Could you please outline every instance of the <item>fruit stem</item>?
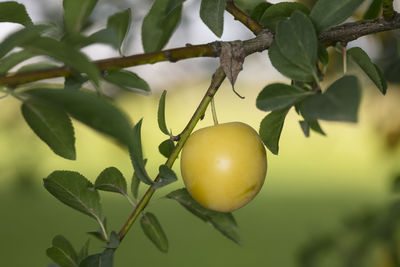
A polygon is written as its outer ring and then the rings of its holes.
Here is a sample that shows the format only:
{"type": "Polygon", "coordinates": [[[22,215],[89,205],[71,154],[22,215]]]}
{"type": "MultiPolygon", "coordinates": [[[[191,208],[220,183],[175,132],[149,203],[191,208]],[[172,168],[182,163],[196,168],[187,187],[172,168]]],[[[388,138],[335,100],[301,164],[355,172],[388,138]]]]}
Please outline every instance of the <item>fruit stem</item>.
{"type": "MultiPolygon", "coordinates": [[[[223,67],[219,67],[214,74],[212,78],[211,83],[208,89],[192,117],[188,123],[185,128],[179,136],[179,140],[168,158],[165,164],[171,168],[178,156],[186,141],[202,116],[203,116],[209,104],[212,100],[217,91],[224,80],[226,76],[222,68],[223,67]]],[[[121,242],[132,226],[134,222],[139,215],[145,208],[149,202],[156,189],[150,185],[146,192],[142,197],[133,211],[121,229],[118,234],[119,239],[121,242]]],[[[158,174],[154,181],[156,183],[159,178],[158,174]]]]}
{"type": "Polygon", "coordinates": [[[343,64],[343,74],[345,75],[347,71],[347,49],[345,45],[343,45],[342,48],[343,64]]]}
{"type": "Polygon", "coordinates": [[[211,103],[212,116],[213,118],[214,124],[215,126],[219,124],[218,121],[216,111],[215,105],[215,101],[214,98],[212,98],[211,103]]]}

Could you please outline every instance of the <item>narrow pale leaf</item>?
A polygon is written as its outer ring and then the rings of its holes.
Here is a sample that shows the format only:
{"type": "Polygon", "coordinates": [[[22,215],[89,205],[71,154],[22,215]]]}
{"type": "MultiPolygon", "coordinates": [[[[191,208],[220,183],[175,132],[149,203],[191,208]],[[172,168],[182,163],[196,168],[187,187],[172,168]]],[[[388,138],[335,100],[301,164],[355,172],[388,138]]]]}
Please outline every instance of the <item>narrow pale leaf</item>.
{"type": "Polygon", "coordinates": [[[124,90],[132,92],[146,93],[150,92],[150,88],[146,81],[145,81],[137,75],[135,73],[125,70],[111,70],[106,73],[104,77],[105,80],[115,85],[124,90]]]}
{"type": "Polygon", "coordinates": [[[278,110],[274,111],[269,114],[261,121],[259,133],[261,138],[263,142],[266,146],[273,154],[277,155],[279,151],[279,142],[285,118],[290,108],[284,108],[286,109],[278,110]]]}
{"type": "Polygon", "coordinates": [[[167,128],[165,117],[165,104],[167,91],[165,90],[164,90],[160,98],[158,108],[158,124],[159,128],[164,134],[169,135],[171,135],[170,134],[167,128]]]}
{"type": "Polygon", "coordinates": [[[140,221],[141,225],[142,228],[145,234],[161,252],[168,252],[168,241],[166,235],[161,226],[158,220],[154,214],[147,212],[142,214],[143,215],[140,221]]]}
{"type": "Polygon", "coordinates": [[[315,24],[318,32],[321,32],[344,21],[351,16],[364,0],[334,0],[336,1],[328,0],[318,0],[312,9],[310,15],[311,18],[315,24]]]}
{"type": "Polygon", "coordinates": [[[53,104],[63,109],[73,117],[92,128],[98,131],[114,138],[123,144],[129,146],[131,142],[131,127],[127,117],[124,113],[110,102],[103,98],[98,97],[92,94],[76,90],[62,90],[48,89],[34,89],[25,92],[28,94],[34,96],[53,104]]]}
{"type": "Polygon", "coordinates": [[[276,84],[271,84],[266,86],[259,94],[256,101],[256,105],[260,110],[267,111],[272,111],[280,109],[285,108],[294,104],[306,96],[312,94],[310,91],[306,91],[298,87],[288,85],[279,83],[274,83],[276,84]]]}
{"type": "Polygon", "coordinates": [[[44,141],[56,154],[67,159],[76,160],[74,130],[70,119],[64,111],[54,106],[29,98],[22,104],[21,109],[24,118],[27,123],[40,139],[44,141]]]}
{"type": "Polygon", "coordinates": [[[52,247],[47,249],[46,252],[47,256],[50,258],[57,264],[61,267],[77,267],[78,265],[78,256],[75,250],[71,244],[65,237],[61,235],[58,235],[53,238],[52,243],[52,247]]]}
{"type": "Polygon", "coordinates": [[[142,29],[142,40],[144,51],[147,53],[161,50],[166,44],[175,30],[181,18],[182,5],[179,6],[171,11],[167,13],[169,1],[163,0],[155,0],[150,10],[143,20],[142,29]]]}
{"type": "Polygon", "coordinates": [[[96,189],[104,191],[115,192],[125,195],[127,194],[127,185],[126,180],[122,174],[117,168],[113,167],[109,167],[102,171],[96,180],[94,185],[96,189]]]}
{"type": "Polygon", "coordinates": [[[159,170],[159,178],[158,182],[154,184],[153,188],[158,189],[176,181],[177,181],[177,177],[175,173],[171,168],[164,164],[165,165],[160,165],[159,170]]]}
{"type": "Polygon", "coordinates": [[[361,48],[357,47],[353,47],[347,51],[347,53],[361,68],[374,83],[384,96],[385,93],[386,95],[387,86],[386,82],[380,71],[376,68],[379,68],[372,62],[367,53],[362,50],[361,48]]]}
{"type": "Polygon", "coordinates": [[[48,177],[44,179],[44,186],[52,195],[65,204],[89,216],[94,218],[98,221],[101,217],[101,210],[100,197],[98,191],[94,189],[92,183],[79,173],[71,171],[55,171],[48,176],[48,177]]]}
{"type": "Polygon", "coordinates": [[[153,182],[149,176],[145,168],[145,161],[143,157],[142,146],[141,136],[141,132],[142,120],[140,120],[134,127],[132,133],[132,142],[129,148],[130,156],[135,172],[135,173],[140,180],[145,183],[150,185],[154,183],[153,182]]]}
{"type": "Polygon", "coordinates": [[[24,5],[16,2],[14,1],[7,1],[5,2],[1,2],[0,5],[0,22],[8,22],[17,23],[21,24],[25,26],[29,26],[32,25],[32,21],[28,14],[24,5]]]}
{"type": "Polygon", "coordinates": [[[312,120],[319,119],[331,121],[336,121],[357,122],[358,113],[361,97],[361,90],[358,84],[357,78],[353,76],[344,76],[336,81],[322,94],[311,96],[304,100],[301,106],[301,114],[308,120],[312,120]]]}
{"type": "Polygon", "coordinates": [[[233,241],[238,244],[241,244],[236,221],[231,213],[223,213],[210,210],[203,207],[199,204],[191,197],[186,188],[182,188],[169,193],[167,196],[169,198],[175,200],[179,203],[189,211],[204,221],[210,224],[217,230],[225,236],[233,241]]]}
{"type": "Polygon", "coordinates": [[[207,26],[217,37],[221,37],[223,32],[224,18],[224,13],[226,5],[226,0],[203,0],[201,1],[200,12],[200,17],[202,20],[207,26]]]}
{"type": "Polygon", "coordinates": [[[86,23],[87,19],[94,8],[98,1],[99,0],[78,0],[80,1],[72,0],[63,0],[64,16],[64,24],[66,29],[68,33],[73,34],[80,32],[85,23],[86,23]]]}
{"type": "Polygon", "coordinates": [[[174,142],[170,139],[167,139],[160,144],[158,148],[160,153],[165,157],[168,158],[172,152],[175,146],[174,142]]]}

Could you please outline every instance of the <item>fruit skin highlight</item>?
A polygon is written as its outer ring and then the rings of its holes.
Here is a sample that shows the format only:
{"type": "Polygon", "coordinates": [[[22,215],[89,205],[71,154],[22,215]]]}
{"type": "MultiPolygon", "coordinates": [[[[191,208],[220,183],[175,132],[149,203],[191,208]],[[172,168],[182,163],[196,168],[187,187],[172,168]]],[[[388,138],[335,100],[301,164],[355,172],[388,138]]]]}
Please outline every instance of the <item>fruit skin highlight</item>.
{"type": "Polygon", "coordinates": [[[200,204],[209,209],[221,212],[231,212],[245,205],[253,199],[261,189],[265,179],[267,168],[266,152],[263,144],[259,136],[255,130],[246,124],[239,122],[230,122],[200,129],[194,132],[187,140],[182,150],[181,159],[181,173],[186,187],[191,196],[200,204]]]}

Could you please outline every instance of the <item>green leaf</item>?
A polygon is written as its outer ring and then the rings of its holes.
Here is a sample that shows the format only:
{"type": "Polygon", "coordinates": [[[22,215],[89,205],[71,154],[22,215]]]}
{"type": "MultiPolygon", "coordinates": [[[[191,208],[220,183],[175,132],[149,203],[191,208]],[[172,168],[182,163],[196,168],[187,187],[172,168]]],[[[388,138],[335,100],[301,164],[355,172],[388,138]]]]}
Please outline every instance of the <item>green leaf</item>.
{"type": "Polygon", "coordinates": [[[41,33],[50,28],[50,26],[48,25],[33,25],[22,29],[7,36],[0,44],[0,58],[4,57],[4,56],[14,48],[20,46],[33,40],[39,37],[41,33]]]}
{"type": "Polygon", "coordinates": [[[78,265],[78,257],[76,252],[71,244],[66,238],[61,235],[58,235],[53,238],[52,243],[52,247],[47,249],[46,252],[47,256],[50,258],[57,264],[61,267],[77,267],[78,265]]]}
{"type": "Polygon", "coordinates": [[[251,14],[260,4],[265,3],[265,0],[234,0],[235,5],[240,9],[247,14],[251,14]]]}
{"type": "Polygon", "coordinates": [[[8,22],[17,23],[21,24],[25,26],[29,26],[32,25],[32,21],[28,14],[24,5],[13,1],[8,1],[0,3],[0,22],[8,22]]]}
{"type": "Polygon", "coordinates": [[[367,54],[361,48],[357,47],[353,47],[347,51],[347,53],[361,68],[368,76],[374,83],[384,96],[386,94],[387,86],[385,79],[378,68],[371,60],[367,54]]]}
{"type": "Polygon", "coordinates": [[[160,144],[158,148],[160,153],[165,157],[168,158],[172,152],[175,146],[174,142],[170,139],[167,139],[160,144]]]}
{"type": "Polygon", "coordinates": [[[317,120],[307,121],[308,120],[304,120],[299,122],[302,130],[305,136],[308,137],[309,137],[310,133],[310,129],[320,134],[325,136],[326,135],[324,131],[321,128],[317,120]]]}
{"type": "MultiPolygon", "coordinates": [[[[140,184],[140,180],[134,171],[132,178],[131,185],[131,192],[135,200],[136,199],[138,198],[138,193],[140,184]]],[[[144,165],[146,165],[147,161],[147,159],[144,159],[144,165]]]]}
{"type": "Polygon", "coordinates": [[[106,73],[104,77],[105,80],[115,85],[124,90],[132,92],[139,92],[143,93],[144,92],[146,93],[152,91],[147,83],[147,82],[134,73],[126,70],[111,70],[106,73]]]}
{"type": "Polygon", "coordinates": [[[158,189],[169,184],[174,182],[177,181],[177,177],[175,173],[171,168],[164,164],[159,166],[159,178],[157,182],[158,183],[155,183],[153,187],[154,189],[158,189]]]}
{"type": "Polygon", "coordinates": [[[158,249],[163,252],[168,252],[168,241],[166,235],[161,226],[158,220],[154,214],[148,212],[144,213],[140,221],[141,225],[142,228],[145,234],[158,249]]]}
{"type": "Polygon", "coordinates": [[[218,212],[207,209],[203,207],[199,204],[191,197],[186,188],[182,188],[171,192],[166,197],[175,200],[179,203],[189,211],[204,221],[210,224],[217,230],[225,236],[233,241],[238,244],[241,244],[236,221],[231,213],[226,213],[218,212]]]}
{"type": "Polygon", "coordinates": [[[26,72],[43,70],[48,69],[59,67],[59,66],[53,63],[47,62],[39,62],[35,63],[29,64],[23,66],[16,71],[19,73],[26,72]]]}
{"type": "Polygon", "coordinates": [[[118,49],[120,48],[129,30],[129,27],[131,23],[131,9],[129,8],[123,11],[116,13],[108,18],[107,25],[107,29],[113,30],[116,34],[116,40],[118,45],[118,49]]]}
{"type": "Polygon", "coordinates": [[[95,230],[93,230],[86,233],[96,238],[101,241],[105,241],[106,243],[107,239],[106,233],[107,231],[107,221],[105,216],[101,222],[101,225],[95,230]]]}
{"type": "Polygon", "coordinates": [[[270,7],[265,10],[260,19],[260,24],[265,27],[267,27],[272,30],[276,32],[276,28],[279,22],[285,20],[292,15],[292,13],[296,10],[303,12],[305,14],[309,14],[309,9],[304,5],[300,3],[294,2],[281,2],[270,6],[270,7]]]}
{"type": "Polygon", "coordinates": [[[29,98],[22,104],[21,108],[22,114],[26,122],[39,138],[43,141],[52,149],[54,153],[64,158],[73,160],[76,159],[74,130],[71,121],[67,114],[62,110],[54,106],[29,98]]]}
{"type": "Polygon", "coordinates": [[[79,262],[85,258],[89,255],[89,251],[90,239],[88,239],[82,247],[79,252],[78,257],[78,262],[79,262]]]}
{"type": "Polygon", "coordinates": [[[396,193],[400,193],[400,174],[397,174],[394,178],[392,182],[392,192],[396,193]]]}
{"type": "Polygon", "coordinates": [[[0,60],[0,75],[4,75],[5,74],[12,68],[22,62],[26,60],[35,56],[35,54],[25,50],[24,50],[12,53],[5,57],[0,60]]]}
{"type": "Polygon", "coordinates": [[[30,51],[39,55],[47,55],[68,65],[72,68],[82,73],[86,73],[97,87],[99,83],[100,73],[96,65],[89,60],[86,55],[75,49],[68,44],[50,38],[44,37],[38,37],[28,42],[20,45],[29,51],[30,51]]]}
{"type": "Polygon", "coordinates": [[[125,195],[127,194],[127,185],[126,180],[122,174],[117,168],[113,167],[109,167],[102,171],[98,177],[97,178],[94,185],[95,189],[104,191],[115,192],[125,195]]]}
{"type": "Polygon", "coordinates": [[[120,243],[120,241],[118,235],[115,231],[112,231],[110,235],[110,240],[108,241],[106,246],[105,247],[105,248],[116,249],[117,249],[120,243]]]}
{"type": "Polygon", "coordinates": [[[273,5],[272,3],[266,2],[262,2],[260,3],[252,9],[251,14],[250,12],[250,17],[255,20],[255,21],[260,22],[261,18],[263,15],[266,9],[267,9],[273,5]]]}
{"type": "Polygon", "coordinates": [[[200,17],[202,20],[207,26],[217,37],[221,37],[223,32],[224,18],[224,13],[226,5],[226,0],[203,0],[201,1],[200,12],[200,17]]]}
{"type": "Polygon", "coordinates": [[[160,98],[158,108],[158,124],[159,128],[164,134],[169,135],[170,135],[169,131],[168,131],[165,119],[165,103],[167,91],[165,90],[164,90],[160,98]]]}
{"type": "Polygon", "coordinates": [[[48,89],[34,89],[25,92],[28,94],[37,97],[55,105],[63,109],[73,117],[92,128],[98,131],[114,138],[123,144],[129,146],[131,142],[131,127],[127,117],[124,113],[110,102],[103,98],[98,97],[92,94],[76,90],[62,90],[48,89]]]}
{"type": "Polygon", "coordinates": [[[169,1],[163,0],[155,0],[150,10],[143,20],[142,29],[142,40],[144,51],[147,53],[161,50],[166,44],[175,30],[181,18],[182,4],[167,14],[169,1]]]}
{"type": "Polygon", "coordinates": [[[130,147],[129,148],[130,156],[135,172],[135,173],[140,180],[145,183],[149,185],[153,184],[153,182],[149,176],[145,168],[145,161],[143,157],[142,149],[141,132],[142,118],[134,127],[132,133],[133,131],[132,143],[130,147]]]}
{"type": "Polygon", "coordinates": [[[107,249],[101,253],[88,256],[79,264],[79,267],[113,267],[113,263],[114,249],[107,249]]]}
{"type": "Polygon", "coordinates": [[[79,33],[86,22],[90,14],[94,8],[98,1],[99,0],[82,0],[78,1],[74,0],[63,0],[64,16],[64,24],[66,29],[68,33],[72,34],[79,33]]]}
{"type": "Polygon", "coordinates": [[[389,82],[398,83],[400,83],[400,59],[396,59],[384,70],[384,75],[389,82]]]}
{"type": "Polygon", "coordinates": [[[319,43],[318,44],[318,58],[322,65],[327,66],[329,61],[329,56],[328,52],[326,48],[323,44],[319,43]]]}
{"type": "Polygon", "coordinates": [[[334,0],[336,1],[328,0],[318,0],[314,6],[311,11],[310,16],[317,28],[317,32],[321,32],[344,21],[351,16],[364,0],[334,0]]]}
{"type": "Polygon", "coordinates": [[[98,191],[94,189],[92,183],[79,173],[71,171],[55,171],[48,176],[48,177],[44,179],[44,186],[52,195],[65,204],[89,216],[95,218],[99,223],[101,216],[101,210],[100,197],[98,191]]]}
{"type": "Polygon", "coordinates": [[[69,90],[77,90],[81,88],[84,83],[88,81],[88,78],[83,76],[80,74],[75,74],[73,75],[72,75],[65,77],[64,85],[64,89],[69,90]]]}
{"type": "Polygon", "coordinates": [[[310,133],[310,127],[308,123],[309,122],[302,120],[304,121],[299,121],[300,126],[303,132],[306,137],[309,137],[310,133]]]}
{"type": "Polygon", "coordinates": [[[366,12],[365,13],[363,17],[364,20],[373,19],[378,17],[381,11],[382,5],[382,0],[373,0],[370,5],[366,12]]]}
{"type": "Polygon", "coordinates": [[[312,92],[304,90],[298,87],[294,86],[290,86],[285,84],[280,83],[271,84],[266,86],[259,94],[256,101],[256,105],[260,110],[267,111],[272,111],[280,109],[285,108],[294,104],[301,99],[308,95],[312,94],[312,92]]]}
{"type": "Polygon", "coordinates": [[[170,14],[169,13],[177,8],[178,8],[187,0],[168,0],[168,4],[166,9],[165,12],[166,14],[170,14]]]}
{"type": "Polygon", "coordinates": [[[279,151],[279,141],[283,127],[284,122],[287,114],[290,108],[291,107],[283,109],[274,111],[268,114],[261,122],[259,132],[261,138],[266,147],[274,154],[277,155],[279,151]]]}
{"type": "Polygon", "coordinates": [[[275,36],[275,40],[269,49],[269,56],[274,67],[283,74],[294,80],[309,82],[314,80],[316,76],[316,69],[318,46],[317,38],[312,24],[305,14],[299,11],[294,11],[290,19],[279,23],[277,29],[275,36]]]}
{"type": "Polygon", "coordinates": [[[344,76],[336,81],[322,94],[311,96],[304,100],[301,106],[301,114],[308,120],[321,119],[331,121],[338,121],[357,122],[357,117],[361,96],[361,91],[356,77],[352,76],[344,76]]]}

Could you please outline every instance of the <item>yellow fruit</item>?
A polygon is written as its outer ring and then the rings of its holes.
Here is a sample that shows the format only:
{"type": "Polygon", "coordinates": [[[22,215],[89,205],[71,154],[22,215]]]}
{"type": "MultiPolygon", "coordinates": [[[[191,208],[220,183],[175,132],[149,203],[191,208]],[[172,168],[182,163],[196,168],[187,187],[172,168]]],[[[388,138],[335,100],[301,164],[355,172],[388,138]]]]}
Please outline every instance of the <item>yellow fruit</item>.
{"type": "Polygon", "coordinates": [[[183,148],[181,156],[181,172],[186,187],[191,196],[199,203],[203,206],[209,209],[222,212],[229,212],[237,209],[245,205],[255,197],[260,190],[264,182],[267,168],[266,152],[263,143],[255,130],[246,124],[238,122],[231,122],[201,129],[193,133],[188,139],[183,148]]]}

